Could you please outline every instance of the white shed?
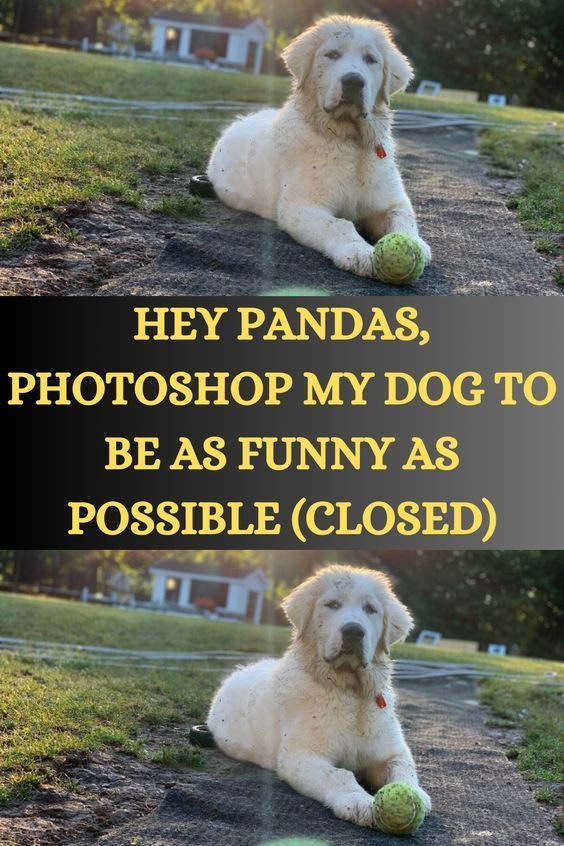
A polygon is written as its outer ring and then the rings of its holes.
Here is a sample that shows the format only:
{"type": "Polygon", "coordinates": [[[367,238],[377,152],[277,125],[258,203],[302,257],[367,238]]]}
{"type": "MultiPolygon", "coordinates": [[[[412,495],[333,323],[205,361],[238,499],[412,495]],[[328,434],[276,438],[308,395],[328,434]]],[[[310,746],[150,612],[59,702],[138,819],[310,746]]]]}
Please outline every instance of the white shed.
{"type": "Polygon", "coordinates": [[[188,610],[196,610],[203,605],[212,605],[219,614],[252,620],[255,624],[261,621],[265,591],[269,588],[269,580],[261,569],[243,569],[226,566],[199,566],[170,558],[159,561],[149,569],[149,573],[153,576],[152,599],[153,604],[159,607],[175,607],[188,610]]]}
{"type": "Polygon", "coordinates": [[[160,12],[149,19],[153,28],[152,43],[152,53],[159,56],[189,60],[194,60],[207,53],[214,55],[218,63],[246,69],[258,75],[262,65],[264,46],[269,34],[266,26],[261,19],[241,18],[231,15],[220,15],[216,16],[191,13],[183,13],[170,10],[160,12]]]}

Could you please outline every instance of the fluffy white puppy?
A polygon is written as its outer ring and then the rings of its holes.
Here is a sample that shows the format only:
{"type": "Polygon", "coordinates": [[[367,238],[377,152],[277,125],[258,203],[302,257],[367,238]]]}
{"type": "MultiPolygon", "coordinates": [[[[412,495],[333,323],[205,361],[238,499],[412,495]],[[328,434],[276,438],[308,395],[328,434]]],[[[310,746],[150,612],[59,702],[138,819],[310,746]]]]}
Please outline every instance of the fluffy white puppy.
{"type": "Polygon", "coordinates": [[[393,43],[388,28],[372,20],[331,15],[306,31],[288,46],[282,55],[293,77],[293,93],[281,110],[266,109],[236,121],[227,129],[214,147],[207,171],[218,196],[229,206],[274,220],[297,241],[326,255],[340,268],[364,276],[373,276],[371,243],[383,235],[396,231],[417,237],[429,262],[432,251],[419,237],[415,215],[397,167],[391,129],[390,96],[406,87],[413,73],[410,64],[393,43]]]}
{"type": "Polygon", "coordinates": [[[266,659],[237,670],[224,683],[213,700],[207,722],[220,749],[228,755],[273,770],[297,791],[326,805],[336,816],[363,826],[372,826],[372,795],[360,782],[372,791],[387,783],[399,781],[413,785],[420,793],[428,813],[432,800],[419,786],[414,762],[403,735],[396,712],[391,680],[390,646],[406,637],[413,623],[408,611],[395,596],[386,577],[374,571],[334,565],[321,570],[294,590],[282,603],[293,628],[293,643],[281,660],[266,659]]]}

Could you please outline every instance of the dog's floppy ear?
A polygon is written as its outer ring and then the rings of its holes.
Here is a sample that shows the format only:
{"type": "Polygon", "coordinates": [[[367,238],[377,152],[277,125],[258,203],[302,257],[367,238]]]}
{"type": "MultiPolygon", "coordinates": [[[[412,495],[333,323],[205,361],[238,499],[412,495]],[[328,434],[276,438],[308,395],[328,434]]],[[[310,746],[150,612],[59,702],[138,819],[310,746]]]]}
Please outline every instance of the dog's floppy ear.
{"type": "Polygon", "coordinates": [[[282,52],[281,56],[287,68],[293,77],[298,88],[302,88],[311,70],[317,47],[319,38],[319,28],[316,24],[305,31],[291,42],[282,52]]]}
{"type": "Polygon", "coordinates": [[[311,619],[315,602],[319,591],[318,582],[318,578],[314,575],[301,584],[296,588],[282,601],[281,606],[287,618],[293,627],[295,637],[300,638],[303,636],[311,619]]]}
{"type": "Polygon", "coordinates": [[[402,54],[392,41],[390,32],[386,28],[385,33],[386,41],[382,51],[384,59],[384,73],[382,86],[380,92],[379,100],[389,106],[390,99],[393,95],[405,89],[413,77],[413,70],[411,65],[406,56],[402,54]]]}
{"type": "Polygon", "coordinates": [[[404,640],[412,629],[414,621],[409,611],[397,598],[390,589],[388,595],[384,601],[384,625],[381,640],[379,645],[381,651],[388,655],[390,654],[390,650],[393,645],[404,640]]]}

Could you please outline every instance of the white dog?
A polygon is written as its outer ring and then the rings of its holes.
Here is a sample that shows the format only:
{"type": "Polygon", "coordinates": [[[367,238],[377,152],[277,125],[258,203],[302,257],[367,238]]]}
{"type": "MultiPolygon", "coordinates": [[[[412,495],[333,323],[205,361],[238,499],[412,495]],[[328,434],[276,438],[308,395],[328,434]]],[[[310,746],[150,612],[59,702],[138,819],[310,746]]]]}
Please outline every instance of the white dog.
{"type": "Polygon", "coordinates": [[[386,577],[374,571],[343,566],[328,566],[302,584],[287,597],[282,605],[293,627],[293,643],[281,660],[266,659],[235,671],[225,682],[213,700],[207,720],[218,747],[229,756],[273,770],[297,791],[323,803],[338,817],[363,826],[372,826],[372,796],[358,781],[373,791],[386,783],[401,781],[413,785],[422,797],[427,813],[431,808],[431,799],[419,786],[415,766],[396,714],[391,679],[390,646],[406,637],[413,623],[408,611],[395,596],[386,577]]]}
{"type": "Polygon", "coordinates": [[[387,27],[371,20],[331,15],[306,31],[288,46],[282,55],[294,79],[293,93],[281,110],[266,109],[236,121],[224,132],[213,150],[207,171],[217,194],[227,205],[274,220],[297,241],[322,252],[340,268],[365,276],[373,276],[371,244],[356,230],[355,223],[372,243],[386,233],[399,232],[417,237],[428,262],[432,254],[428,245],[419,238],[415,215],[397,167],[391,129],[390,96],[406,87],[413,73],[410,64],[393,43],[387,27]]]}

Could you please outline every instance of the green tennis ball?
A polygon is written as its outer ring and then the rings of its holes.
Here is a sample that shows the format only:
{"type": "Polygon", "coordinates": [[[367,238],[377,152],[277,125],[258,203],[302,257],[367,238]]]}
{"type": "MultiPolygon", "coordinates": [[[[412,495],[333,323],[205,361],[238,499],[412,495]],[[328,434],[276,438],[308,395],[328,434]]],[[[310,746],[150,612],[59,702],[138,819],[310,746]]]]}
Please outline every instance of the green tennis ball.
{"type": "Polygon", "coordinates": [[[411,834],[418,830],[422,823],[425,816],[425,810],[423,802],[417,791],[412,786],[402,783],[392,783],[384,786],[376,794],[373,801],[373,817],[376,827],[384,832],[396,835],[406,835],[411,834]]]}
{"type": "Polygon", "coordinates": [[[423,271],[425,266],[425,257],[419,243],[410,235],[398,233],[392,233],[382,237],[374,247],[373,260],[374,273],[383,282],[398,285],[410,284],[416,281],[423,271]]]}

